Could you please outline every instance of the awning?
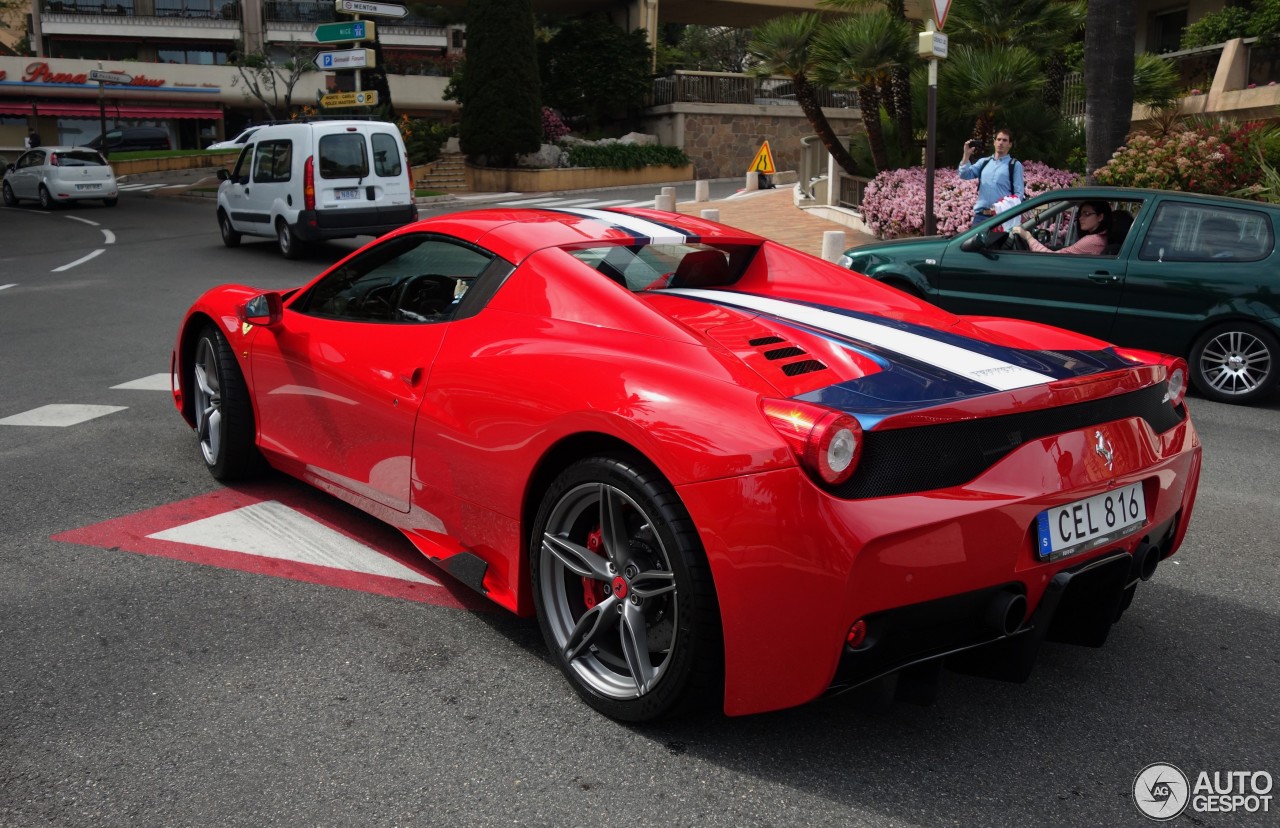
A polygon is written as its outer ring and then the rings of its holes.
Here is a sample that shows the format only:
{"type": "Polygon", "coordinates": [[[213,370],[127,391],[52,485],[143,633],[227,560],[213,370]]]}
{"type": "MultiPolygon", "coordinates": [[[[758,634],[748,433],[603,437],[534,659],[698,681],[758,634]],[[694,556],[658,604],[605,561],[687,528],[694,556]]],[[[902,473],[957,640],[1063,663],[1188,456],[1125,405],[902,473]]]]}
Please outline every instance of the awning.
{"type": "MultiPolygon", "coordinates": [[[[214,108],[158,107],[107,104],[104,108],[106,114],[114,119],[126,118],[131,119],[167,119],[178,118],[211,119],[219,120],[223,118],[223,110],[214,108]]],[[[0,114],[31,116],[33,112],[40,116],[62,116],[88,118],[97,118],[99,114],[99,106],[95,103],[52,103],[38,102],[34,104],[0,103],[0,114]]]]}

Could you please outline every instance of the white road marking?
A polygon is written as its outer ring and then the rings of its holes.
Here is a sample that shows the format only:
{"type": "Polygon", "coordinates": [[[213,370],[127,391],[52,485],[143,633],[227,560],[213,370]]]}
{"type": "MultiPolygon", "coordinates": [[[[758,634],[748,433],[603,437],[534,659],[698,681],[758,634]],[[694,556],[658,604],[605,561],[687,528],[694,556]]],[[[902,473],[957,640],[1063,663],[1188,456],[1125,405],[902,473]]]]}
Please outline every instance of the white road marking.
{"type": "Polygon", "coordinates": [[[181,186],[173,184],[127,184],[123,185],[117,184],[117,189],[123,191],[146,191],[166,187],[181,186]]]}
{"type": "Polygon", "coordinates": [[[105,228],[100,228],[102,233],[104,234],[105,239],[104,244],[113,244],[115,241],[115,236],[113,232],[105,228]]]}
{"type": "Polygon", "coordinates": [[[651,199],[644,201],[639,201],[626,203],[618,206],[632,207],[647,208],[651,208],[655,206],[655,199],[651,199]]]}
{"type": "Polygon", "coordinates": [[[64,216],[70,220],[78,221],[92,226],[99,226],[98,223],[91,220],[76,216],[64,216]]]}
{"type": "Polygon", "coordinates": [[[171,391],[171,375],[167,372],[152,375],[110,387],[114,390],[138,390],[171,391]]]}
{"type": "Polygon", "coordinates": [[[544,197],[542,198],[537,198],[516,200],[512,201],[500,202],[500,206],[529,206],[550,203],[557,203],[561,201],[561,197],[544,197]]]}
{"type": "Polygon", "coordinates": [[[0,290],[2,290],[16,286],[16,283],[12,283],[8,284],[0,285],[0,290]]]}
{"type": "Polygon", "coordinates": [[[175,542],[380,576],[436,586],[440,583],[405,566],[383,554],[276,501],[265,501],[149,535],[153,539],[175,542]]]}
{"type": "Polygon", "coordinates": [[[517,192],[503,192],[505,193],[487,194],[483,194],[467,196],[456,196],[457,200],[462,201],[490,200],[496,198],[513,197],[521,194],[517,192]]]}
{"type": "Polygon", "coordinates": [[[104,249],[97,249],[91,253],[75,261],[54,269],[50,272],[60,272],[65,271],[91,260],[104,252],[104,249]]]}
{"type": "Polygon", "coordinates": [[[125,410],[127,407],[119,406],[67,404],[50,404],[25,412],[0,419],[0,425],[34,426],[47,427],[65,427],[79,424],[106,415],[125,410]]]}

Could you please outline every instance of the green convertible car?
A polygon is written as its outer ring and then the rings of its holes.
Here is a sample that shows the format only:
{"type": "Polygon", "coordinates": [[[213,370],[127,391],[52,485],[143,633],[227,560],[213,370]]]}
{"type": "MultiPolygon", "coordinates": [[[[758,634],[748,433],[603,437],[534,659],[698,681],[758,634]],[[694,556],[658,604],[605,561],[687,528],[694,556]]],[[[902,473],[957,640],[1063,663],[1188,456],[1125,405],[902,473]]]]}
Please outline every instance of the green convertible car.
{"type": "Polygon", "coordinates": [[[1257,402],[1273,393],[1280,373],[1280,260],[1275,247],[1280,205],[1170,191],[1107,187],[1083,187],[1047,192],[1024,202],[1017,210],[987,220],[951,238],[928,237],[869,244],[847,250],[840,263],[959,314],[1023,318],[1080,331],[1109,342],[1187,357],[1195,386],[1207,399],[1244,404],[1257,402]],[[1076,214],[1083,208],[1090,220],[1099,203],[1109,213],[1106,246],[1097,254],[1051,252],[1074,244],[1080,232],[1076,214]],[[1033,252],[1021,234],[1007,232],[1017,223],[1049,251],[1033,252]]]}

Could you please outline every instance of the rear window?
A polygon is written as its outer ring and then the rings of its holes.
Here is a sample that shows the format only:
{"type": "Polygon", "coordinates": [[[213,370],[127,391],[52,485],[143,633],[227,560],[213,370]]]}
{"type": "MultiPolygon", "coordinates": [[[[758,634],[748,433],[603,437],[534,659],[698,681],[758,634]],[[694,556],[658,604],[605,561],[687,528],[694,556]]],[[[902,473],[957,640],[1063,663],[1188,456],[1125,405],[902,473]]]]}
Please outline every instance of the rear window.
{"type": "Polygon", "coordinates": [[[319,144],[319,164],[321,177],[326,179],[345,178],[362,178],[369,175],[370,169],[367,146],[363,133],[341,133],[321,137],[319,144]]]}
{"type": "Polygon", "coordinates": [[[86,151],[68,151],[53,153],[54,163],[59,166],[73,167],[106,166],[105,160],[96,152],[86,151]]]}
{"type": "Polygon", "coordinates": [[[388,133],[373,133],[372,140],[375,173],[381,177],[396,177],[402,174],[402,166],[399,148],[394,136],[388,133]]]}
{"type": "Polygon", "coordinates": [[[751,246],[733,245],[714,247],[698,244],[649,244],[645,245],[592,247],[568,251],[570,255],[632,291],[638,291],[667,288],[698,288],[727,286],[737,281],[750,261],[756,248],[751,246]]]}

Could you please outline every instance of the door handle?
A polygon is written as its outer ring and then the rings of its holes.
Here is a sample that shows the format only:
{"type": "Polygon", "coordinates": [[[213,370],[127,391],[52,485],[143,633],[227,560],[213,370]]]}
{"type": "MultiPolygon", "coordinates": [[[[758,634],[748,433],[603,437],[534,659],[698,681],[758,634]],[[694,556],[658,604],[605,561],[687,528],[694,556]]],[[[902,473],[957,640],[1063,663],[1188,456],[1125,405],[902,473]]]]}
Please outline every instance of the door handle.
{"type": "Polygon", "coordinates": [[[1110,274],[1105,271],[1098,271],[1088,276],[1091,281],[1102,284],[1118,282],[1120,278],[1118,274],[1110,274]]]}

